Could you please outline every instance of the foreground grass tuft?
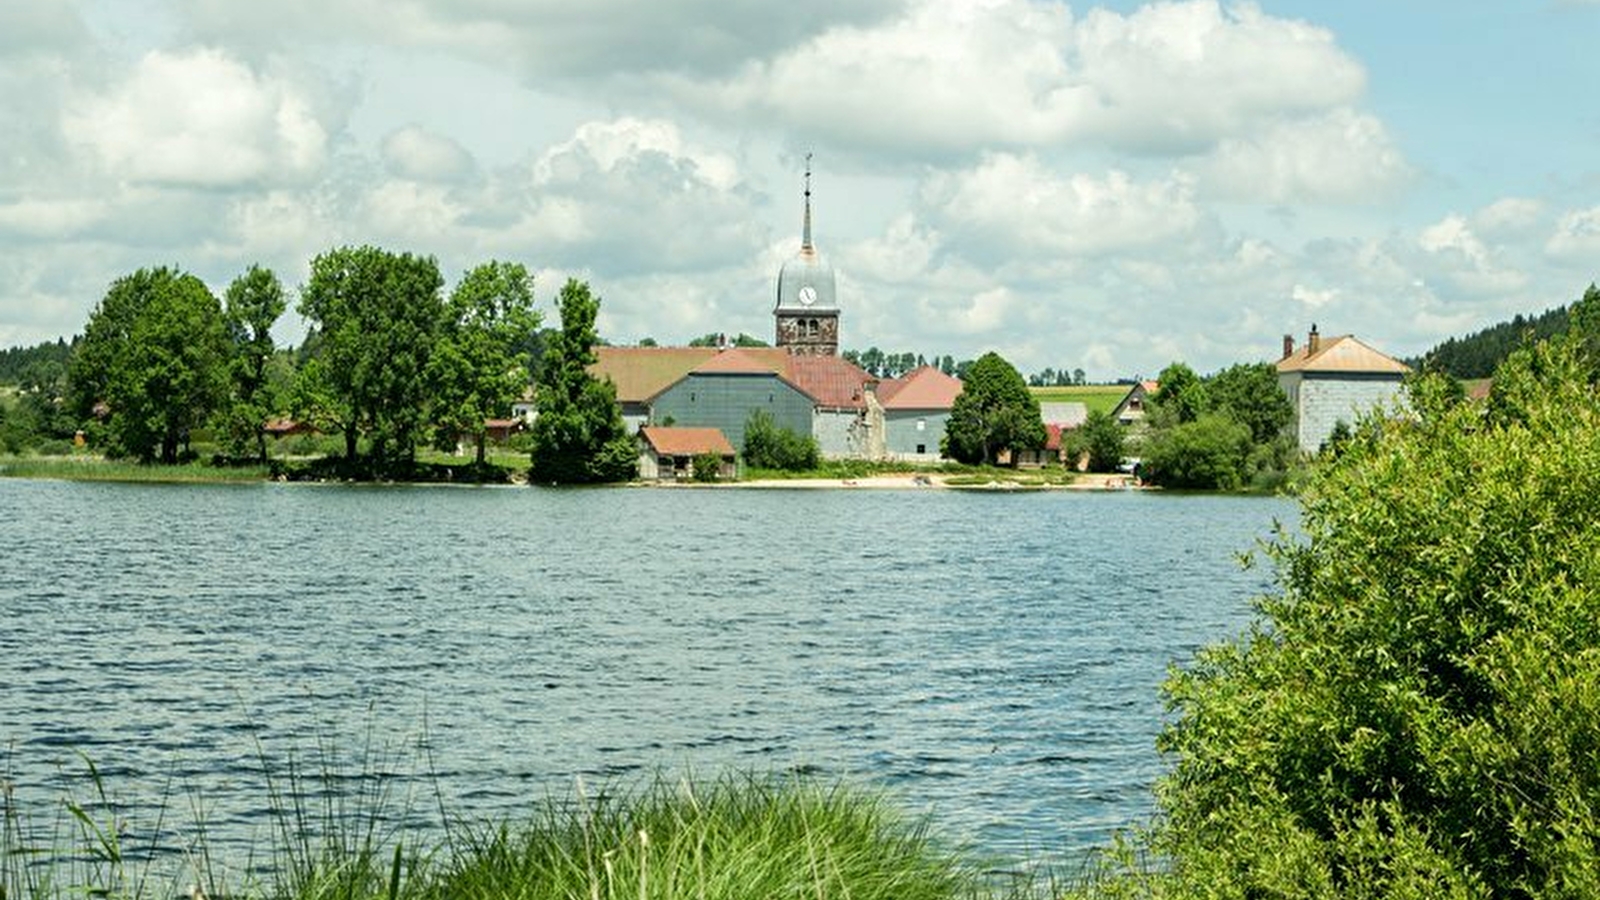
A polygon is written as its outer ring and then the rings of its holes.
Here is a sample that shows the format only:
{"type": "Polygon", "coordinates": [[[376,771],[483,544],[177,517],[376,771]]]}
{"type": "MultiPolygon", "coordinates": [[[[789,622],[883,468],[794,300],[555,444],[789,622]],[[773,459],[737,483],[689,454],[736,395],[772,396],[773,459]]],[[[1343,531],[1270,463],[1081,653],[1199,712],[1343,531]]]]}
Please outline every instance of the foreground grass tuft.
{"type": "Polygon", "coordinates": [[[0,900],[62,900],[81,897],[134,900],[177,896],[277,900],[738,900],[749,898],[928,900],[1041,896],[1024,884],[995,884],[966,854],[937,842],[921,820],[908,819],[879,793],[790,777],[741,775],[706,782],[657,780],[640,789],[586,792],[581,782],[571,797],[540,803],[527,821],[456,823],[441,833],[417,834],[397,829],[378,787],[371,794],[339,800],[303,783],[272,787],[276,837],[262,867],[248,866],[242,883],[200,847],[190,847],[188,873],[159,871],[150,854],[128,855],[120,845],[116,822],[100,818],[107,799],[96,775],[97,801],[85,807],[67,802],[74,829],[27,829],[7,796],[0,838],[0,900]]]}
{"type": "Polygon", "coordinates": [[[831,898],[917,900],[978,895],[977,873],[952,852],[940,848],[920,825],[908,824],[878,796],[804,782],[730,778],[708,785],[658,783],[636,795],[602,793],[563,807],[550,805],[540,819],[521,829],[502,827],[468,833],[458,840],[458,854],[440,871],[428,896],[468,898],[697,898],[831,898]]]}

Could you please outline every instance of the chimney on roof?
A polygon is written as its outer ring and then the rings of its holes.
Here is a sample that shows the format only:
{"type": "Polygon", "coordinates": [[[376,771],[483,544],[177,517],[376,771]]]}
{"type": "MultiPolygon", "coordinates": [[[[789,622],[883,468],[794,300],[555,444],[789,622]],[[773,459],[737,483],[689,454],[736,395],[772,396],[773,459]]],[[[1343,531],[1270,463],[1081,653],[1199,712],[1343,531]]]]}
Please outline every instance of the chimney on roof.
{"type": "Polygon", "coordinates": [[[1308,343],[1307,347],[1308,355],[1313,355],[1320,350],[1320,335],[1318,331],[1317,326],[1313,324],[1308,336],[1308,343]]]}
{"type": "Polygon", "coordinates": [[[1295,348],[1294,337],[1290,334],[1284,334],[1282,344],[1282,355],[1281,359],[1286,359],[1293,355],[1295,348]]]}

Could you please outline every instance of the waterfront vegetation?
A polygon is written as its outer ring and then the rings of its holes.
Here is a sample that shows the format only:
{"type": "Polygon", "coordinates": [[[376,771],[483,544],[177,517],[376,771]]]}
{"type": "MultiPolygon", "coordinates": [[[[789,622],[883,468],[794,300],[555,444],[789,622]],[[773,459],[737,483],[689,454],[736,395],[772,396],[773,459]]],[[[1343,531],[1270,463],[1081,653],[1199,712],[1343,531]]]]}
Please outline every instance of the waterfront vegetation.
{"type": "Polygon", "coordinates": [[[130,823],[118,817],[106,784],[90,764],[89,798],[63,800],[61,822],[32,823],[16,811],[9,787],[0,799],[0,897],[39,900],[89,896],[117,900],[224,897],[294,900],[455,900],[469,898],[696,900],[849,897],[858,900],[943,900],[1042,896],[1027,875],[998,875],[973,854],[951,847],[877,791],[811,781],[801,775],[728,775],[712,780],[655,780],[633,788],[577,783],[571,796],[536,802],[525,821],[451,822],[433,839],[398,830],[389,794],[369,776],[346,779],[327,771],[313,784],[277,783],[270,792],[274,838],[246,867],[218,858],[205,843],[203,826],[188,837],[183,855],[156,852],[156,842],[181,840],[174,822],[130,823]]]}
{"type": "Polygon", "coordinates": [[[273,475],[270,467],[257,464],[218,466],[199,461],[193,461],[178,465],[156,465],[124,460],[108,460],[99,455],[81,454],[0,456],[0,477],[37,478],[84,481],[164,483],[197,483],[258,482],[266,480],[273,475]]]}
{"type": "Polygon", "coordinates": [[[1600,753],[1593,738],[1600,723],[1600,517],[1600,348],[1600,295],[1574,307],[1575,333],[1516,351],[1497,370],[1490,402],[1470,403],[1445,379],[1429,375],[1411,384],[1408,416],[1363,421],[1333,460],[1315,470],[1302,495],[1302,537],[1281,536],[1269,549],[1281,590],[1257,602],[1259,626],[1204,652],[1165,686],[1175,717],[1160,744],[1175,766],[1156,788],[1162,813],[1151,830],[1108,857],[1101,879],[1084,890],[1085,897],[1451,897],[1559,898],[1600,896],[1600,753]]]}

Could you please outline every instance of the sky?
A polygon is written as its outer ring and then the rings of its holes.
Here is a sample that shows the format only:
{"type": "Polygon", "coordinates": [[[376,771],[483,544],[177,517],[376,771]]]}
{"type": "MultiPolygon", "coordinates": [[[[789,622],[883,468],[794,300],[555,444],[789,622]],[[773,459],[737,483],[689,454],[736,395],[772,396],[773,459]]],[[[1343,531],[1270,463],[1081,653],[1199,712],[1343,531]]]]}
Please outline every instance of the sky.
{"type": "MultiPolygon", "coordinates": [[[[436,257],[449,289],[469,267],[494,259],[527,264],[549,325],[560,284],[579,277],[601,295],[600,333],[613,343],[682,343],[711,331],[772,339],[776,272],[799,249],[806,154],[811,154],[815,244],[837,271],[843,347],[971,358],[994,349],[1025,372],[1081,368],[1095,381],[1152,375],[1178,359],[1203,372],[1279,356],[1284,333],[1352,334],[1396,357],[1418,354],[1444,339],[1576,300],[1600,269],[1600,0],[1289,0],[1078,3],[1050,0],[386,0],[0,0],[0,347],[77,334],[113,280],[145,266],[173,265],[200,276],[218,295],[252,263],[271,267],[294,295],[318,252],[362,243],[436,257]]],[[[292,306],[274,333],[296,343],[307,326],[292,306]]]]}

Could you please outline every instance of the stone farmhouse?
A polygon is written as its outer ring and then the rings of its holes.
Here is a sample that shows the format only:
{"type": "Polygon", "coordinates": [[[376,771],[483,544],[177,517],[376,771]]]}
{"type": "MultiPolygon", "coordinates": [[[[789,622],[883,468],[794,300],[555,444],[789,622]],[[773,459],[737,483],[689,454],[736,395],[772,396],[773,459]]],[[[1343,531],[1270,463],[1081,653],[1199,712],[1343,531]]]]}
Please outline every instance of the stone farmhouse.
{"type": "Polygon", "coordinates": [[[1313,324],[1305,346],[1297,348],[1291,334],[1283,337],[1283,357],[1276,364],[1279,384],[1287,396],[1294,411],[1292,427],[1299,447],[1303,452],[1314,453],[1326,442],[1339,421],[1352,425],[1360,415],[1399,399],[1403,377],[1410,372],[1409,367],[1349,335],[1322,338],[1313,324]]]}
{"type": "Polygon", "coordinates": [[[591,372],[614,383],[625,422],[631,431],[651,430],[645,453],[677,458],[701,449],[722,451],[712,432],[736,449],[743,446],[745,425],[756,411],[766,411],[778,426],[815,439],[825,458],[938,460],[946,422],[962,383],[928,366],[894,379],[879,379],[839,355],[840,316],[834,271],[812,242],[811,194],[808,169],[800,250],[779,269],[774,310],[775,346],[768,348],[718,347],[599,347],[591,372]],[[692,443],[689,436],[661,429],[696,429],[692,443]]]}

